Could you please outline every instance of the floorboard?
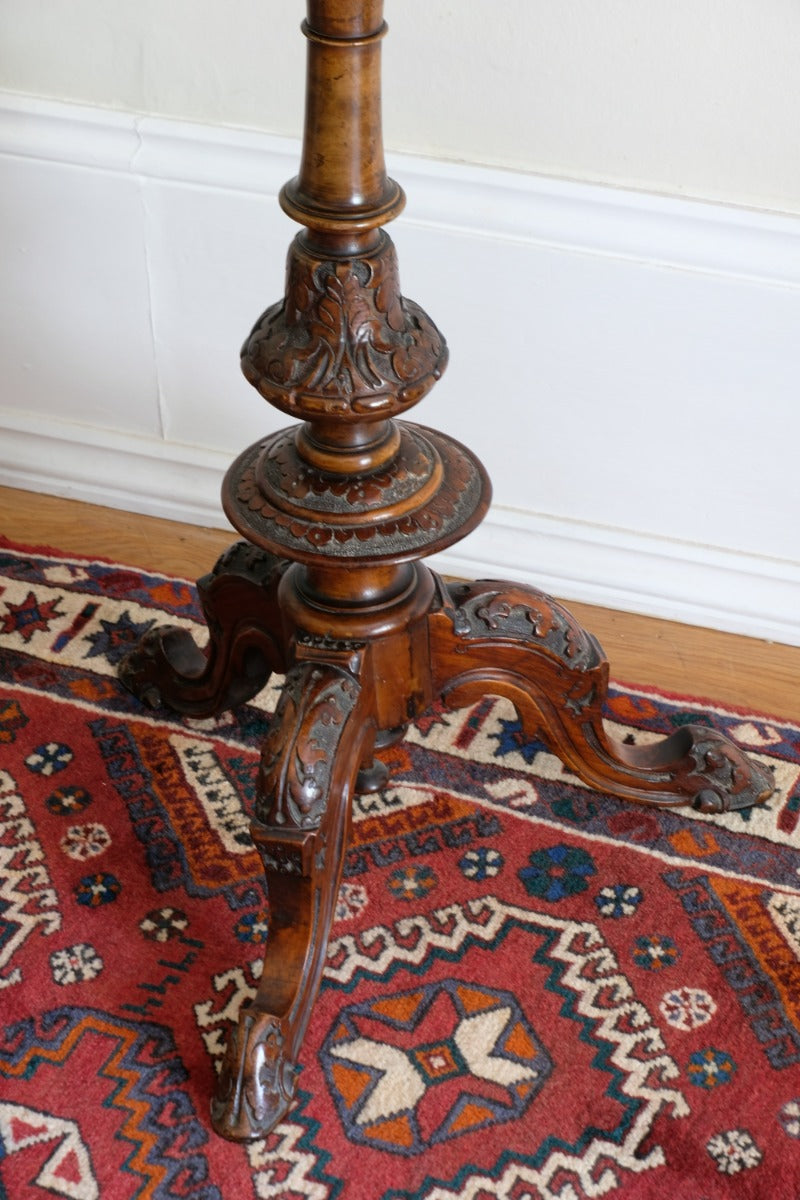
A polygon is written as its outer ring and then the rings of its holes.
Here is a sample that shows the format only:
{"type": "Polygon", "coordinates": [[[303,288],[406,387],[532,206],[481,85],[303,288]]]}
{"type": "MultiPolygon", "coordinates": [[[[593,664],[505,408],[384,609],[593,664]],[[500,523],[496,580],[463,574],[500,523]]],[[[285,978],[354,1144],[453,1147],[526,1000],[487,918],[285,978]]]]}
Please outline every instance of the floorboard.
{"type": "MultiPolygon", "coordinates": [[[[625,683],[696,696],[800,722],[800,648],[787,646],[567,601],[581,623],[598,637],[610,661],[612,677],[625,683]]],[[[77,502],[0,487],[0,531],[15,542],[31,545],[45,545],[76,555],[103,557],[193,580],[210,569],[220,552],[238,536],[232,531],[196,527],[77,502]]]]}

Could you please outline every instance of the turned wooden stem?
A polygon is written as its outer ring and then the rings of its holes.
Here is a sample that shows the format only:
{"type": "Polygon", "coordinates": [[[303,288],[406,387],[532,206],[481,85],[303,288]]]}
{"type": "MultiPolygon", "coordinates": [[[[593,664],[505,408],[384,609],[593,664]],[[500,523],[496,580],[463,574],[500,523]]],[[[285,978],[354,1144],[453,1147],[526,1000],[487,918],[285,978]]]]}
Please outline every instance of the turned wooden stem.
{"type": "Polygon", "coordinates": [[[383,226],[401,211],[405,199],[401,188],[386,175],[381,125],[381,42],[386,32],[382,0],[309,0],[303,30],[307,43],[306,115],[300,172],[280,193],[284,211],[305,227],[289,248],[284,299],[264,311],[242,349],[244,375],[271,405],[304,422],[246,451],[230,471],[224,493],[225,508],[234,526],[257,545],[318,569],[307,581],[307,594],[342,604],[349,589],[352,605],[371,606],[379,593],[392,600],[406,578],[396,565],[435,551],[465,535],[480,520],[488,505],[489,485],[481,465],[462,448],[432,440],[431,433],[395,420],[422,399],[444,371],[448,357],[445,339],[421,307],[402,295],[395,249],[383,226]],[[392,561],[388,591],[369,576],[372,567],[392,561]],[[346,583],[335,578],[345,563],[346,583]]]}
{"type": "MultiPolygon", "coordinates": [[[[353,259],[381,252],[379,228],[400,213],[406,200],[401,188],[386,175],[381,118],[381,43],[386,31],[382,0],[309,0],[302,31],[308,40],[304,137],[299,175],[284,186],[279,200],[286,213],[307,228],[299,240],[304,252],[321,260],[353,259]]],[[[393,458],[398,448],[398,435],[384,415],[365,413],[343,419],[341,412],[333,420],[320,413],[298,435],[296,442],[300,460],[320,470],[346,476],[378,470],[393,458]]],[[[344,318],[356,321],[353,305],[344,318]]]]}
{"type": "Polygon", "coordinates": [[[308,41],[306,104],[303,149],[299,175],[282,189],[281,204],[290,216],[309,227],[309,245],[341,254],[362,251],[376,244],[374,230],[394,218],[405,204],[401,188],[386,176],[381,121],[381,41],[386,31],[382,0],[358,4],[333,0],[308,0],[308,17],[301,28],[308,41]]]}

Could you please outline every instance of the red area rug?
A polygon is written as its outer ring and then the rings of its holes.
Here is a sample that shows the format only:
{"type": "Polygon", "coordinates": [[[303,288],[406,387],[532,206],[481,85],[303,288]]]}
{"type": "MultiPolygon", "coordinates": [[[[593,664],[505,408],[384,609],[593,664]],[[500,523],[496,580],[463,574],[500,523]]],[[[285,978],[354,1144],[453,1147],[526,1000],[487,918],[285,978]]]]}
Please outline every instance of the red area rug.
{"type": "Polygon", "coordinates": [[[642,691],[613,691],[607,715],[621,736],[638,740],[664,735],[689,720],[719,726],[774,769],[779,792],[764,810],[715,818],[637,808],[584,788],[542,745],[524,739],[512,708],[492,698],[460,713],[433,712],[395,749],[391,787],[359,801],[321,993],[304,1049],[297,1105],[271,1137],[249,1146],[228,1145],[210,1132],[206,1108],[230,1021],[255,989],[270,915],[246,829],[258,749],[274,694],[206,723],[146,712],[118,686],[115,673],[120,655],[155,621],[199,623],[190,585],[118,566],[7,547],[0,550],[0,1197],[132,1198],[422,1200],[623,1197],[698,1200],[789,1198],[800,1193],[800,728],[769,718],[642,691]]]}

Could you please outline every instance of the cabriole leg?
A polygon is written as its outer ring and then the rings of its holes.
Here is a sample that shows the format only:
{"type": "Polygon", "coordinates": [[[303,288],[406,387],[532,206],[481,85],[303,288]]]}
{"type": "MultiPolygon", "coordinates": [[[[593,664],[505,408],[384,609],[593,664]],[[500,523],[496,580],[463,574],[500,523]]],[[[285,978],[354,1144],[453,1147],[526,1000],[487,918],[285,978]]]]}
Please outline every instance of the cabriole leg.
{"type": "Polygon", "coordinates": [[[224,1136],[239,1141],[264,1136],[285,1116],[294,1095],[298,1054],[319,987],[347,841],[352,793],[358,768],[375,730],[362,688],[355,677],[339,667],[304,663],[289,671],[272,725],[263,745],[253,835],[264,865],[270,897],[270,928],[263,972],[255,999],[242,1013],[231,1035],[212,1107],[213,1127],[224,1136]]]}
{"type": "Polygon", "coordinates": [[[150,629],[119,666],[119,679],[129,691],[153,708],[162,704],[193,717],[206,717],[248,701],[261,690],[272,672],[282,673],[285,667],[282,645],[282,624],[276,592],[287,563],[245,542],[237,542],[223,554],[211,572],[198,581],[198,592],[209,629],[209,645],[202,651],[185,628],[173,624],[150,629]]]}
{"type": "Polygon", "coordinates": [[[704,726],[689,725],[657,743],[629,746],[610,737],[604,726],[602,712],[608,688],[608,666],[597,640],[585,632],[563,606],[535,589],[505,582],[481,581],[473,584],[440,586],[441,607],[431,618],[432,661],[437,691],[453,706],[471,703],[489,692],[510,698],[530,737],[541,737],[581,779],[595,789],[659,807],[690,804],[704,812],[746,808],[765,801],[775,788],[770,774],[722,734],[704,726]]]}

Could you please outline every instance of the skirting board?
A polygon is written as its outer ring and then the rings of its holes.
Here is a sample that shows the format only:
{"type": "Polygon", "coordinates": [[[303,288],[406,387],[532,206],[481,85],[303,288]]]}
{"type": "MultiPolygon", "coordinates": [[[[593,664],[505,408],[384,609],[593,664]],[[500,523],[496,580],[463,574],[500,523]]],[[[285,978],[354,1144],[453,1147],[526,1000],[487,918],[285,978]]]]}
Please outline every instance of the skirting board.
{"type": "MultiPolygon", "coordinates": [[[[512,578],[568,599],[800,646],[800,566],[600,526],[493,506],[481,526],[466,542],[428,560],[439,571],[464,578],[512,578]]],[[[214,528],[228,528],[219,502],[220,482],[229,463],[222,454],[121,435],[109,436],[81,427],[54,424],[44,433],[0,409],[0,426],[3,430],[2,481],[13,487],[214,528]]]]}
{"type": "MultiPolygon", "coordinates": [[[[91,109],[0,93],[0,164],[13,164],[15,186],[26,188],[25,164],[47,168],[57,179],[118,180],[131,190],[127,222],[141,209],[141,228],[126,233],[133,254],[142,240],[141,290],[131,301],[131,318],[142,321],[138,339],[118,376],[129,389],[125,405],[108,389],[81,408],[71,393],[55,400],[43,385],[23,396],[0,394],[0,483],[198,524],[225,526],[218,499],[222,474],[242,445],[233,410],[226,441],[178,394],[174,382],[184,369],[182,346],[175,351],[166,254],[189,255],[161,234],[159,196],[188,196],[212,208],[216,229],[240,225],[244,202],[272,197],[296,168],[299,145],[284,138],[91,109]],[[152,385],[152,412],[130,401],[152,385]],[[131,378],[131,365],[142,359],[141,378],[131,378]]],[[[779,498],[775,505],[743,470],[742,487],[751,487],[758,520],[793,527],[794,537],[767,544],[767,551],[729,527],[724,545],[680,527],[639,528],[635,502],[616,520],[611,510],[594,511],[590,492],[565,496],[547,489],[546,502],[524,506],[528,480],[518,466],[511,492],[504,477],[499,434],[483,427],[476,416],[485,386],[464,399],[467,375],[459,378],[458,404],[419,419],[452,431],[488,459],[499,499],[478,531],[433,562],[441,571],[464,576],[515,578],[569,598],[800,646],[800,557],[795,516],[779,498]]],[[[468,166],[391,156],[389,165],[414,200],[401,222],[424,303],[436,272],[426,276],[427,247],[444,237],[470,261],[491,265],[505,253],[543,254],[548,273],[589,263],[608,306],[615,303],[619,263],[643,270],[629,277],[668,280],[673,288],[709,277],[731,307],[760,295],[800,301],[800,220],[786,217],[468,166]]],[[[797,370],[796,341],[787,346],[785,359],[765,354],[765,390],[797,370]]],[[[717,446],[711,448],[708,479],[697,479],[699,507],[707,506],[730,473],[718,474],[717,446]]],[[[726,431],[726,465],[750,454],[753,434],[734,425],[726,431]]],[[[781,440],[800,441],[796,405],[781,400],[781,440]]],[[[98,355],[88,329],[86,344],[74,344],[72,362],[98,355]]],[[[477,324],[463,339],[479,345],[493,335],[477,324]]],[[[15,344],[10,334],[2,354],[13,359],[15,344]]],[[[626,414],[611,412],[607,423],[621,425],[626,414]]],[[[596,404],[614,404],[613,386],[596,404]]],[[[257,312],[246,297],[248,320],[257,312]]],[[[594,369],[593,388],[604,372],[594,369]]],[[[600,474],[596,487],[609,487],[600,474]]]]}

